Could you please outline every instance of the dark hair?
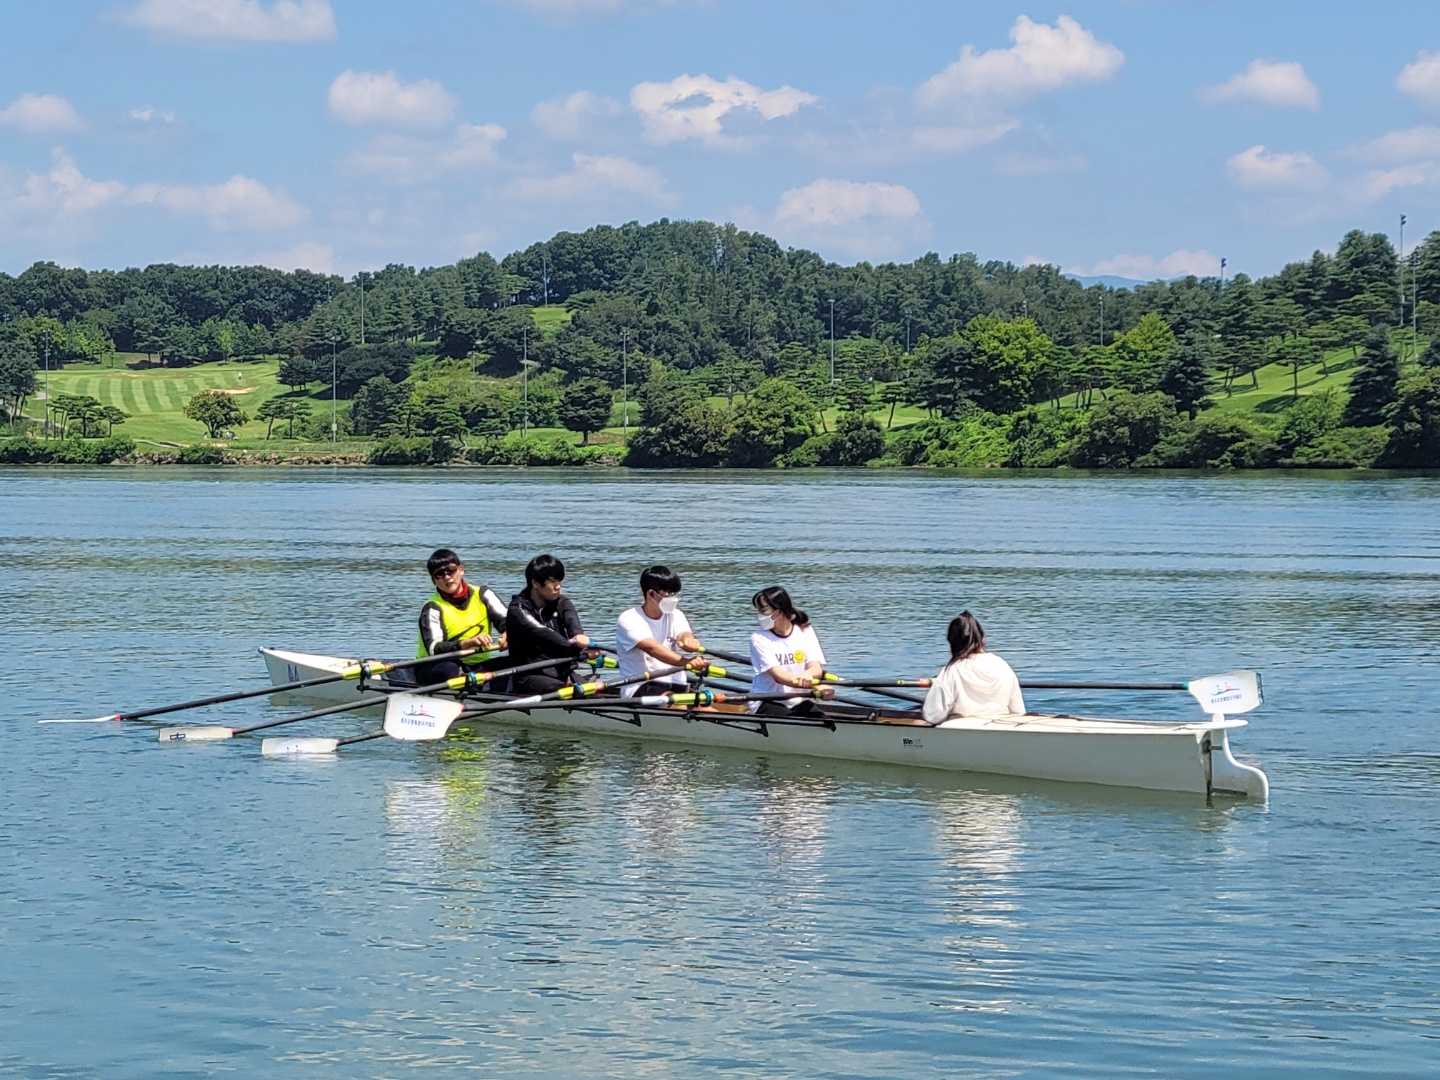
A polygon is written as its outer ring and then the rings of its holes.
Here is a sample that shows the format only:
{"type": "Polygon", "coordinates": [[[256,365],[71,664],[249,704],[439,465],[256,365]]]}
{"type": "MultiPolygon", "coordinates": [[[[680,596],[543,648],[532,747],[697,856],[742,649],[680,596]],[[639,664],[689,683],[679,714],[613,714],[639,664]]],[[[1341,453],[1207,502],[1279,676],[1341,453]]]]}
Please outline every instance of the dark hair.
{"type": "Polygon", "coordinates": [[[454,565],[461,565],[461,560],[456,552],[447,548],[436,549],[428,558],[426,564],[429,575],[433,577],[439,572],[447,569],[454,565]]]}
{"type": "Polygon", "coordinates": [[[550,554],[541,554],[530,560],[525,569],[525,577],[528,585],[541,584],[553,580],[563,581],[565,574],[565,569],[562,561],[550,554]]]}
{"type": "Polygon", "coordinates": [[[640,577],[640,586],[643,593],[653,590],[669,594],[679,593],[682,587],[680,576],[665,566],[657,564],[644,570],[640,577]]]}
{"type": "Polygon", "coordinates": [[[758,612],[762,606],[781,613],[796,625],[803,627],[809,624],[808,615],[802,610],[796,608],[787,591],[781,586],[771,586],[756,592],[752,598],[752,605],[758,612]]]}
{"type": "Polygon", "coordinates": [[[967,609],[952,620],[947,628],[947,637],[952,653],[950,664],[962,660],[983,651],[985,638],[983,629],[980,624],[967,609]]]}

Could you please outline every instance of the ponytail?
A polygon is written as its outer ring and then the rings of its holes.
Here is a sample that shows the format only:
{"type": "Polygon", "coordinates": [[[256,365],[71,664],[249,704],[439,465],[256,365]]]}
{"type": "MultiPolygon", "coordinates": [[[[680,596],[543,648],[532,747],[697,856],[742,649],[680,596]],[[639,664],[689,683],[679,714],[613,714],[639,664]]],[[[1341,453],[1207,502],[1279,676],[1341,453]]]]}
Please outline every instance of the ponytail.
{"type": "Polygon", "coordinates": [[[950,663],[954,663],[984,651],[985,638],[983,628],[971,613],[967,609],[952,620],[947,628],[947,637],[952,653],[950,663]]]}
{"type": "Polygon", "coordinates": [[[779,612],[796,625],[802,628],[808,626],[810,621],[806,612],[795,607],[787,591],[781,586],[771,586],[758,591],[752,598],[752,605],[758,612],[763,607],[779,612]]]}

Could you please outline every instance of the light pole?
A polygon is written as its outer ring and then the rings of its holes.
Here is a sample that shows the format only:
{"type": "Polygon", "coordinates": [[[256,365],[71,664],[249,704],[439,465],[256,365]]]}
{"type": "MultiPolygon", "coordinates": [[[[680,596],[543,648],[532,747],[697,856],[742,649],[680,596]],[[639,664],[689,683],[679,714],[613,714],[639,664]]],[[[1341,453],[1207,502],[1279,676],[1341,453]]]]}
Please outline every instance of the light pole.
{"type": "Polygon", "coordinates": [[[834,299],[829,299],[830,311],[830,384],[833,386],[835,382],[835,365],[834,358],[835,340],[834,317],[834,307],[835,303],[834,299]]]}
{"type": "Polygon", "coordinates": [[[1220,260],[1220,291],[1223,292],[1225,281],[1225,272],[1227,264],[1227,259],[1223,257],[1220,260]]]}
{"type": "Polygon", "coordinates": [[[628,444],[628,329],[622,329],[621,334],[622,369],[622,445],[628,444]]]}
{"type": "MultiPolygon", "coordinates": [[[[1399,295],[1399,324],[1403,329],[1404,315],[1404,283],[1403,279],[1404,263],[1404,227],[1408,216],[1402,213],[1399,217],[1399,295]]],[[[1403,345],[1401,351],[1403,360],[1403,345]]]]}
{"type": "Polygon", "coordinates": [[[528,359],[528,325],[522,325],[522,440],[528,440],[528,369],[531,363],[528,359]]]}
{"type": "Polygon", "coordinates": [[[48,385],[50,342],[50,336],[47,330],[44,340],[44,387],[46,403],[45,407],[44,426],[45,437],[49,438],[51,434],[51,414],[50,405],[51,399],[48,385]]]}
{"type": "Polygon", "coordinates": [[[356,275],[359,279],[360,297],[360,345],[365,345],[365,282],[364,273],[362,272],[356,275]]]}
{"type": "Polygon", "coordinates": [[[906,342],[905,351],[907,355],[910,351],[911,333],[911,318],[912,314],[911,310],[907,308],[904,313],[906,324],[906,342]]]}
{"type": "Polygon", "coordinates": [[[331,339],[332,350],[332,443],[337,442],[338,438],[337,368],[337,361],[339,334],[334,334],[331,339]]]}

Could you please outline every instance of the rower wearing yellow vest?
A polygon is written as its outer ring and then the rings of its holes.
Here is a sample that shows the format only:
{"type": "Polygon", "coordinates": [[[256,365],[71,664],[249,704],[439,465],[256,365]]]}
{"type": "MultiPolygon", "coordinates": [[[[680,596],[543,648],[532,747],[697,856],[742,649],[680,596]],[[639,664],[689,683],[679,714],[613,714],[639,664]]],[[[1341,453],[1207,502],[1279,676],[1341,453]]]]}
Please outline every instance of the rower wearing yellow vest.
{"type": "Polygon", "coordinates": [[[506,607],[488,587],[473,587],[464,579],[464,568],[454,550],[443,548],[434,552],[427,561],[427,569],[436,589],[420,612],[417,657],[436,656],[435,662],[420,667],[417,677],[421,683],[428,684],[452,678],[463,673],[466,667],[486,667],[495,656],[490,647],[506,648],[506,607]],[[476,647],[482,650],[461,658],[445,658],[445,654],[476,647]]]}

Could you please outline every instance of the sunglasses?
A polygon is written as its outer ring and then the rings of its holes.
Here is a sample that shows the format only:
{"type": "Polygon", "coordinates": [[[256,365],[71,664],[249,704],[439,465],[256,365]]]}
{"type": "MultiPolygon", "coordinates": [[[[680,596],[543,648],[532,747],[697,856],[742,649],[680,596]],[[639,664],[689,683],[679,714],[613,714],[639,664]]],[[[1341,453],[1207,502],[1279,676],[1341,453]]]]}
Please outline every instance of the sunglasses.
{"type": "Polygon", "coordinates": [[[438,578],[449,577],[462,568],[457,564],[450,564],[448,566],[434,570],[431,574],[432,578],[438,578]]]}

